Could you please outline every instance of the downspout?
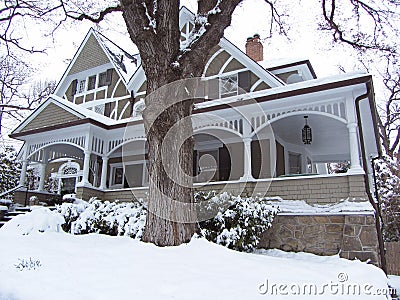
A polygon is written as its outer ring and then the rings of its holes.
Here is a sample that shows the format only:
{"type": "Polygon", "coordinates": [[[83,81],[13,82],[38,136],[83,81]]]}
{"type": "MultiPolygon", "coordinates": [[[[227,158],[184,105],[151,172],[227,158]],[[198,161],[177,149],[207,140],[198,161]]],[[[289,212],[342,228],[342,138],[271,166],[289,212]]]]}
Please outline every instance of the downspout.
{"type": "Polygon", "coordinates": [[[382,222],[381,221],[382,226],[384,224],[382,215],[382,211],[381,206],[380,199],[377,186],[377,179],[375,166],[375,162],[376,160],[381,158],[381,155],[377,155],[379,156],[374,157],[371,159],[372,163],[373,176],[375,193],[375,199],[377,200],[378,206],[378,212],[382,222]]]}
{"type": "MultiPolygon", "coordinates": [[[[361,121],[360,105],[360,101],[366,98],[368,98],[370,102],[370,108],[371,106],[371,98],[372,84],[371,79],[367,82],[366,81],[367,92],[357,97],[355,100],[358,127],[361,144],[362,156],[363,164],[363,168],[365,172],[364,179],[367,194],[369,201],[373,207],[375,211],[375,224],[377,232],[379,245],[381,268],[386,274],[387,272],[384,243],[382,233],[380,209],[379,208],[379,197],[377,197],[378,206],[376,202],[375,202],[371,193],[371,189],[370,184],[368,178],[368,168],[367,155],[364,143],[364,139],[361,121]]],[[[380,149],[378,144],[378,156],[373,159],[374,160],[381,157],[380,149]]],[[[376,116],[374,111],[372,117],[375,124],[376,124],[376,116]]]]}

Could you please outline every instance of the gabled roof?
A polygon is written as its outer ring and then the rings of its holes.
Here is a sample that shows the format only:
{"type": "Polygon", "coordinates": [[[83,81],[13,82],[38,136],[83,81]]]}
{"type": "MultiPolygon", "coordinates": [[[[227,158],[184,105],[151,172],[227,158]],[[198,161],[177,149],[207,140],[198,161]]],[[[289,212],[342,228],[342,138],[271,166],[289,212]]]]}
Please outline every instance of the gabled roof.
{"type": "Polygon", "coordinates": [[[124,81],[126,85],[129,81],[129,80],[133,75],[136,71],[141,62],[140,57],[138,53],[133,55],[130,54],[99,32],[95,31],[93,32],[97,37],[99,41],[101,46],[105,49],[111,60],[115,68],[124,81]]]}
{"type": "MultiPolygon", "coordinates": [[[[269,85],[269,86],[274,87],[284,86],[286,84],[284,82],[268,70],[264,68],[248,56],[241,50],[227,39],[224,37],[222,37],[218,45],[241,63],[269,85]]],[[[128,85],[128,89],[132,89],[137,88],[141,86],[145,80],[145,76],[144,71],[141,65],[140,65],[129,81],[128,85]]],[[[195,15],[187,8],[184,6],[180,8],[179,25],[181,29],[187,22],[194,20],[195,15]]]]}
{"type": "Polygon", "coordinates": [[[129,80],[136,71],[140,63],[140,58],[138,54],[131,54],[120,47],[106,37],[102,34],[91,28],[86,35],[70,63],[59,82],[56,88],[54,93],[58,94],[59,90],[63,85],[66,78],[69,74],[80,54],[85,47],[88,41],[92,37],[94,37],[108,59],[122,79],[125,85],[127,84],[129,80]]]}
{"type": "Polygon", "coordinates": [[[313,79],[317,78],[316,74],[309,60],[310,59],[300,58],[282,58],[278,59],[275,59],[265,60],[258,62],[262,67],[268,70],[273,73],[276,73],[280,71],[278,70],[284,70],[290,68],[297,68],[301,71],[309,73],[307,77],[308,77],[307,80],[313,79]]]}
{"type": "Polygon", "coordinates": [[[111,125],[116,123],[115,121],[85,108],[68,101],[55,95],[52,95],[44,102],[27,118],[15,129],[14,129],[10,135],[11,136],[15,134],[33,129],[37,129],[60,124],[71,122],[82,119],[91,119],[106,125],[111,125]],[[45,127],[29,126],[35,124],[40,118],[46,121],[45,127]],[[54,114],[54,121],[48,120],[54,114]]]}

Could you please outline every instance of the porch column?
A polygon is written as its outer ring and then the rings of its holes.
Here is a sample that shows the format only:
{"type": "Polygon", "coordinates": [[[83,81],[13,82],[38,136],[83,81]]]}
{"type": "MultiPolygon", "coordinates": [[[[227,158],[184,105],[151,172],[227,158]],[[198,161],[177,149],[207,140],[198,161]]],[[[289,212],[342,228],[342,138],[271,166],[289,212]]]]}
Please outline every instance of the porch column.
{"type": "Polygon", "coordinates": [[[19,185],[24,186],[26,181],[26,175],[28,163],[28,161],[29,160],[25,159],[23,160],[22,161],[22,166],[20,176],[19,185]]]}
{"type": "Polygon", "coordinates": [[[83,171],[83,174],[81,184],[84,185],[90,185],[89,180],[90,161],[91,152],[89,150],[85,150],[84,153],[83,171]]]}
{"type": "Polygon", "coordinates": [[[102,158],[102,162],[101,177],[100,189],[104,189],[103,190],[107,188],[106,184],[107,176],[108,161],[108,157],[107,156],[103,156],[102,158]]]}
{"type": "Polygon", "coordinates": [[[46,170],[46,165],[48,164],[44,163],[41,163],[40,166],[41,166],[40,171],[40,179],[39,184],[38,191],[44,191],[45,178],[46,170]]]}
{"type": "Polygon", "coordinates": [[[60,178],[58,178],[58,187],[57,192],[60,196],[61,195],[62,189],[62,179],[60,178]]]}
{"type": "Polygon", "coordinates": [[[349,133],[350,154],[350,158],[351,166],[348,172],[349,173],[358,173],[363,172],[363,170],[360,164],[360,157],[358,141],[357,132],[357,127],[358,127],[356,123],[349,123],[347,126],[349,133]]]}
{"type": "Polygon", "coordinates": [[[244,173],[242,177],[241,176],[240,181],[254,180],[253,175],[252,177],[251,154],[251,145],[252,139],[250,138],[243,138],[244,150],[244,173]]]}

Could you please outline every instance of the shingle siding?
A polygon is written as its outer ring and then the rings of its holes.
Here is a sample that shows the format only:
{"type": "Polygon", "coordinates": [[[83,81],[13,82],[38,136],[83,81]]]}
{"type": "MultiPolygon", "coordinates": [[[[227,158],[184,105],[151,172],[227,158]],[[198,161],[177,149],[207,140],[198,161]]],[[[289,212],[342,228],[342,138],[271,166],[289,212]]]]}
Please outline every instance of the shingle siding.
{"type": "Polygon", "coordinates": [[[68,75],[76,74],[77,73],[96,67],[106,64],[110,62],[107,56],[97,41],[94,36],[90,36],[86,44],[78,56],[68,75]]]}
{"type": "Polygon", "coordinates": [[[25,126],[21,132],[25,132],[30,130],[42,128],[66,123],[79,120],[80,118],[56,105],[51,103],[42,111],[29,123],[25,126]]]}

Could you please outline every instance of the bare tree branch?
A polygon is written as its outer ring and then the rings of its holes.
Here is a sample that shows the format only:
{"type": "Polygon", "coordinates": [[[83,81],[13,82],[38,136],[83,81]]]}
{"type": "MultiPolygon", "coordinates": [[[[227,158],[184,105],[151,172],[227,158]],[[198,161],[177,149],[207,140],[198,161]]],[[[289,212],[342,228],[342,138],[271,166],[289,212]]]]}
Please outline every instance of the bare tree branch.
{"type": "MultiPolygon", "coordinates": [[[[377,50],[389,53],[396,53],[397,50],[395,46],[391,45],[386,41],[388,34],[396,36],[397,32],[397,27],[390,23],[392,19],[396,19],[399,15],[397,7],[400,3],[388,1],[382,1],[381,5],[388,4],[392,4],[392,9],[382,9],[379,5],[373,6],[361,0],[349,0],[349,6],[353,11],[353,18],[339,18],[342,12],[338,12],[338,8],[336,0],[322,0],[322,15],[325,22],[319,26],[321,30],[330,30],[333,34],[333,39],[336,43],[339,41],[349,45],[358,50],[364,51],[367,50],[377,50]],[[367,30],[363,31],[364,28],[369,28],[372,23],[373,28],[373,32],[369,34],[367,30]],[[357,31],[349,25],[346,29],[346,23],[355,24],[357,31]]],[[[341,4],[342,11],[345,5],[341,4]]],[[[372,1],[371,3],[376,3],[372,1]]]]}

